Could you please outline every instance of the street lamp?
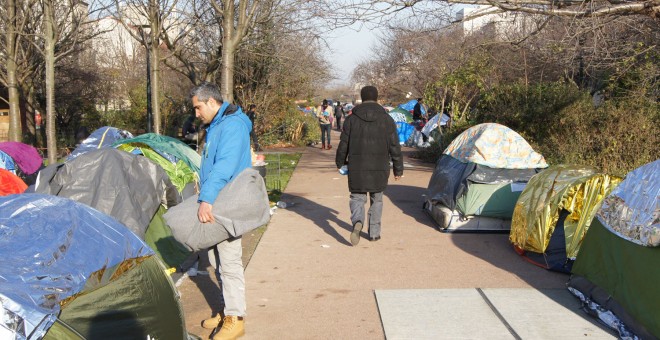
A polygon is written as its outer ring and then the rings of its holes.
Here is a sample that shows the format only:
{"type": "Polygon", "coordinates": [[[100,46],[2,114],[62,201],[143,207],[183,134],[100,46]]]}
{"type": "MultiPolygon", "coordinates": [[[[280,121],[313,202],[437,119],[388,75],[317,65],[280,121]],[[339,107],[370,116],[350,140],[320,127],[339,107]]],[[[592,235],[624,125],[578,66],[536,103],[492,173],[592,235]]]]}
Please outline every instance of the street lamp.
{"type": "Polygon", "coordinates": [[[139,29],[142,40],[146,47],[146,63],[147,81],[146,85],[147,107],[147,132],[150,133],[152,132],[152,114],[151,83],[151,71],[150,58],[151,52],[150,48],[151,46],[150,25],[140,25],[139,29]],[[144,31],[147,30],[147,32],[144,31]]]}

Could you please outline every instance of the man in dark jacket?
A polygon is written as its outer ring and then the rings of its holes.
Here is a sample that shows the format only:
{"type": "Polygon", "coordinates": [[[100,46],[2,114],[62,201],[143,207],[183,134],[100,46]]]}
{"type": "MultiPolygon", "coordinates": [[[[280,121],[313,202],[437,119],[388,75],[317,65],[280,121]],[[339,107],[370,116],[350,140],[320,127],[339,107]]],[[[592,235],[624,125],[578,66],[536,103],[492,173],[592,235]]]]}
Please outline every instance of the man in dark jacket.
{"type": "Polygon", "coordinates": [[[365,221],[365,206],[368,194],[370,202],[369,213],[369,236],[371,241],[376,241],[380,239],[383,192],[387,186],[390,168],[390,160],[392,161],[395,180],[399,180],[403,173],[403,162],[395,123],[382,106],[377,103],[378,92],[375,86],[364,86],[361,91],[361,97],[364,102],[354,108],[351,115],[347,117],[344,123],[336,156],[336,166],[340,169],[343,165],[348,164],[348,180],[350,195],[351,220],[353,227],[353,231],[351,235],[351,244],[358,245],[361,231],[365,221]]]}

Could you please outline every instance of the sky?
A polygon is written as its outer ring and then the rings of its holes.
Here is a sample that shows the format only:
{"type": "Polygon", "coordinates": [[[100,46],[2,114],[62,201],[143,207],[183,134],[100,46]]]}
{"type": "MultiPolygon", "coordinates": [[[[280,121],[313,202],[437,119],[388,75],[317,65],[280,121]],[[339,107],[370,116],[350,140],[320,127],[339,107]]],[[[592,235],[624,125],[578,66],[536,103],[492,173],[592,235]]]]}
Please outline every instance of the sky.
{"type": "Polygon", "coordinates": [[[332,82],[332,85],[350,85],[350,77],[353,70],[358,63],[369,58],[373,47],[377,45],[380,34],[380,29],[372,29],[362,26],[354,25],[348,28],[344,28],[328,33],[328,42],[331,51],[333,51],[329,59],[334,68],[334,75],[337,79],[332,82]]]}

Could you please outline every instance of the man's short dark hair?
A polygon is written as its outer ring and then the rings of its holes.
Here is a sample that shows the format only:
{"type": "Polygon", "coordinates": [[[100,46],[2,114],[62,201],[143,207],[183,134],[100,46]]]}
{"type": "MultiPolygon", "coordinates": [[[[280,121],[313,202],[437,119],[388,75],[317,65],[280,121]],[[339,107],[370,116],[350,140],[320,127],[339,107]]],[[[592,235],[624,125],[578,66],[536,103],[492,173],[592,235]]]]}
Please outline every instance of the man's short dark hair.
{"type": "Polygon", "coordinates": [[[222,104],[223,100],[217,85],[212,83],[205,82],[195,87],[190,91],[190,98],[197,97],[198,101],[203,102],[207,102],[209,98],[213,98],[217,103],[222,104]]]}
{"type": "Polygon", "coordinates": [[[378,97],[378,91],[376,87],[374,86],[366,86],[362,88],[360,93],[362,101],[376,101],[378,97]]]}
{"type": "Polygon", "coordinates": [[[249,107],[249,109],[255,109],[256,107],[256,105],[255,104],[251,104],[249,107]]]}

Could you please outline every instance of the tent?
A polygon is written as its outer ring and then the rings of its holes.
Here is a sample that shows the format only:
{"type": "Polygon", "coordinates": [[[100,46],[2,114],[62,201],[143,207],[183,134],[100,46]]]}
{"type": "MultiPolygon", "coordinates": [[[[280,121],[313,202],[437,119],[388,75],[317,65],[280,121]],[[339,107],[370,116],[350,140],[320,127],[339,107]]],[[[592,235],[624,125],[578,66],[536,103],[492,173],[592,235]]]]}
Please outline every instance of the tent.
{"type": "Polygon", "coordinates": [[[399,139],[399,143],[403,144],[407,141],[414,131],[414,127],[408,123],[412,122],[412,116],[409,112],[405,110],[400,108],[396,108],[388,112],[395,122],[397,126],[397,132],[399,139]]]}
{"type": "Polygon", "coordinates": [[[455,138],[445,150],[437,163],[428,186],[424,207],[438,225],[441,231],[464,231],[509,232],[511,219],[515,203],[528,180],[547,165],[542,155],[534,151],[531,147],[519,134],[505,126],[493,123],[486,123],[471,127],[455,138]]]}
{"type": "Polygon", "coordinates": [[[0,145],[0,150],[10,156],[19,170],[26,175],[32,175],[40,169],[43,163],[43,159],[37,150],[37,149],[30,145],[19,142],[2,142],[0,145]]]}
{"type": "Polygon", "coordinates": [[[22,193],[27,189],[27,185],[23,181],[23,180],[16,175],[9,171],[4,169],[0,169],[0,196],[6,196],[6,195],[22,193]]]}
{"type": "Polygon", "coordinates": [[[67,158],[68,162],[87,152],[103,148],[110,147],[118,140],[134,137],[130,132],[112,127],[106,126],[96,130],[90,134],[90,136],[81,142],[82,143],[75,148],[67,158]]]}
{"type": "Polygon", "coordinates": [[[161,204],[169,207],[180,203],[182,199],[175,187],[160,166],[144,157],[132,154],[112,148],[104,148],[87,152],[66,163],[52,172],[52,178],[42,178],[41,173],[39,179],[40,185],[35,188],[35,192],[70,198],[74,200],[88,205],[115,218],[136,234],[140,239],[144,239],[146,229],[161,204]]]}
{"type": "Polygon", "coordinates": [[[393,118],[395,122],[403,122],[408,123],[412,122],[412,116],[409,112],[405,110],[400,108],[396,108],[388,112],[389,115],[393,118]]]}
{"type": "Polygon", "coordinates": [[[517,252],[531,262],[547,269],[569,273],[583,239],[602,200],[621,182],[621,178],[601,173],[593,167],[573,165],[555,165],[532,177],[516,202],[513,214],[509,238],[517,252]]]}
{"type": "MultiPolygon", "coordinates": [[[[201,162],[201,157],[187,145],[177,139],[152,133],[148,133],[133,138],[119,140],[113,145],[118,149],[135,154],[141,154],[161,166],[184,199],[193,194],[195,185],[198,181],[198,173],[201,162]]],[[[151,220],[145,232],[144,241],[156,251],[157,255],[170,267],[175,267],[182,263],[190,253],[186,247],[174,239],[170,228],[163,218],[163,214],[168,210],[161,206],[151,220]]]]}
{"type": "Polygon", "coordinates": [[[12,157],[2,151],[0,151],[0,169],[8,170],[9,171],[15,174],[16,172],[16,166],[14,161],[12,157]]]}
{"type": "Polygon", "coordinates": [[[603,201],[585,237],[578,256],[573,266],[572,275],[568,283],[568,289],[583,302],[586,310],[619,332],[620,338],[660,339],[660,291],[657,286],[660,281],[660,219],[660,159],[631,171],[625,178],[603,201]]]}
{"type": "Polygon", "coordinates": [[[117,147],[121,145],[128,144],[139,148],[141,143],[148,146],[152,149],[157,152],[164,158],[175,164],[179,161],[184,162],[193,172],[199,172],[201,164],[201,156],[186,144],[174,138],[153,133],[147,133],[134,138],[120,139],[114,142],[113,146],[117,147]]]}
{"type": "Polygon", "coordinates": [[[442,114],[438,113],[432,117],[423,127],[421,132],[428,137],[430,137],[434,140],[438,140],[438,134],[433,134],[438,131],[438,126],[446,126],[450,120],[450,116],[446,114],[442,113],[442,114]]]}
{"type": "Polygon", "coordinates": [[[0,197],[0,255],[3,260],[0,264],[0,277],[4,278],[0,290],[0,339],[44,339],[48,340],[77,339],[184,339],[188,337],[178,294],[163,265],[150,249],[134,234],[114,219],[87,206],[68,199],[43,194],[24,194],[0,197]]]}
{"type": "MultiPolygon", "coordinates": [[[[402,109],[410,113],[410,112],[414,110],[414,106],[417,104],[417,100],[416,99],[412,99],[405,103],[401,104],[398,105],[398,108],[402,109]]],[[[423,104],[421,107],[421,111],[423,115],[424,113],[425,115],[426,111],[423,104]]]]}

